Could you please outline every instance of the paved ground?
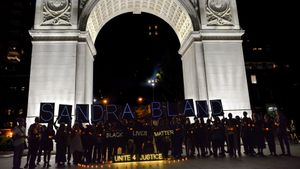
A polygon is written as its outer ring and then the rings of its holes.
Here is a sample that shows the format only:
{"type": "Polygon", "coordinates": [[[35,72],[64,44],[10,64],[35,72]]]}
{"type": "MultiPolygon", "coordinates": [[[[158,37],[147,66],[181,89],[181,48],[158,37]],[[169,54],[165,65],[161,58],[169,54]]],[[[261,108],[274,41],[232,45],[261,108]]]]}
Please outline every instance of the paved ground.
{"type": "MultiPolygon", "coordinates": [[[[252,157],[244,156],[235,159],[227,157],[223,158],[215,158],[211,157],[204,159],[191,159],[184,161],[163,161],[145,162],[123,163],[111,164],[87,166],[84,168],[94,168],[117,169],[153,169],[300,169],[300,144],[295,145],[291,145],[292,157],[283,156],[275,157],[271,156],[261,157],[252,157]]],[[[8,154],[0,153],[0,169],[12,169],[12,155],[8,154]]],[[[74,169],[83,168],[85,167],[73,166],[68,166],[67,169],[74,169]]],[[[51,160],[52,168],[56,168],[54,162],[54,155],[51,160]]],[[[22,168],[25,163],[25,157],[23,157],[22,162],[22,168]]],[[[42,165],[37,167],[37,169],[43,169],[42,165]]],[[[265,154],[268,154],[268,150],[265,148],[265,154]]],[[[278,146],[276,150],[280,150],[278,146]]]]}

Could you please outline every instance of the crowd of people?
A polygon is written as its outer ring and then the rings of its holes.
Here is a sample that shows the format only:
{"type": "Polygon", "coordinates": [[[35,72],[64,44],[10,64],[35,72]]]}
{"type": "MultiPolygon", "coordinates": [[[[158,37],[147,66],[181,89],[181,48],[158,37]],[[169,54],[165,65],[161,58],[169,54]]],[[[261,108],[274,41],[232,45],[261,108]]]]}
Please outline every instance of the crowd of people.
{"type": "Polygon", "coordinates": [[[177,159],[184,155],[190,158],[200,157],[205,158],[211,156],[216,157],[224,157],[227,153],[230,157],[237,158],[243,153],[249,156],[264,156],[264,150],[267,142],[270,155],[277,156],[277,153],[275,140],[278,140],[281,148],[281,155],[291,156],[291,153],[289,144],[288,123],[284,115],[279,111],[274,117],[267,114],[262,117],[260,114],[252,113],[251,119],[245,111],[242,118],[238,116],[234,117],[229,113],[227,118],[220,119],[218,116],[206,119],[195,117],[192,124],[189,117],[176,116],[170,119],[166,118],[162,118],[158,120],[130,120],[99,122],[96,124],[90,124],[75,122],[72,127],[71,124],[60,123],[57,127],[56,122],[45,125],[39,122],[39,118],[35,117],[35,122],[29,126],[27,135],[25,132],[25,121],[22,119],[18,119],[18,124],[14,129],[14,150],[13,169],[19,169],[21,164],[21,159],[24,148],[24,142],[27,138],[28,148],[27,160],[24,168],[33,169],[43,161],[43,167],[51,167],[50,163],[52,151],[56,146],[56,151],[55,162],[58,167],[65,167],[65,165],[78,164],[104,163],[113,161],[114,155],[126,154],[137,155],[153,153],[161,153],[164,159],[172,158],[177,159]]]}

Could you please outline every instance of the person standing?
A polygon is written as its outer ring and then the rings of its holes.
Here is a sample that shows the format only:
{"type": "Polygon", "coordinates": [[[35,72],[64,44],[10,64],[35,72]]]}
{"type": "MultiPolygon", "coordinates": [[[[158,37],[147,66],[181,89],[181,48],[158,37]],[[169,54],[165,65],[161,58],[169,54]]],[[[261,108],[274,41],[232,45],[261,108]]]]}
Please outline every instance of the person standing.
{"type": "Polygon", "coordinates": [[[287,120],[284,114],[280,111],[278,111],[275,120],[276,118],[275,123],[276,123],[278,127],[277,129],[277,133],[278,141],[279,141],[282,152],[283,153],[279,155],[284,155],[291,156],[290,147],[288,137],[287,127],[288,128],[287,120]]]}
{"type": "Polygon", "coordinates": [[[41,138],[41,127],[39,123],[40,120],[39,117],[36,117],[35,119],[35,123],[31,124],[28,130],[28,140],[29,148],[28,152],[30,157],[29,164],[29,169],[34,169],[36,167],[35,163],[39,147],[39,145],[41,138]]]}
{"type": "Polygon", "coordinates": [[[295,124],[293,120],[291,120],[290,124],[289,128],[290,127],[289,131],[290,129],[290,136],[292,143],[298,144],[299,143],[299,139],[296,132],[296,128],[295,124]]]}
{"type": "Polygon", "coordinates": [[[65,123],[61,123],[57,131],[55,136],[56,146],[56,159],[57,167],[65,167],[66,157],[66,142],[67,132],[65,123]]]}
{"type": "Polygon", "coordinates": [[[17,119],[17,125],[13,130],[13,144],[14,148],[13,165],[13,169],[20,169],[21,162],[21,158],[23,154],[25,138],[26,138],[25,129],[25,123],[24,119],[20,118],[21,119],[17,119]]]}
{"type": "Polygon", "coordinates": [[[269,148],[270,154],[270,155],[277,156],[276,149],[275,139],[274,134],[274,120],[269,116],[271,115],[265,114],[264,117],[264,132],[265,138],[267,142],[269,148]]]}
{"type": "Polygon", "coordinates": [[[50,122],[47,127],[45,131],[43,132],[42,137],[42,145],[44,153],[44,167],[43,165],[44,169],[46,166],[47,168],[51,167],[50,162],[51,156],[51,152],[53,149],[53,141],[55,134],[55,132],[53,128],[53,124],[54,123],[50,122]]]}

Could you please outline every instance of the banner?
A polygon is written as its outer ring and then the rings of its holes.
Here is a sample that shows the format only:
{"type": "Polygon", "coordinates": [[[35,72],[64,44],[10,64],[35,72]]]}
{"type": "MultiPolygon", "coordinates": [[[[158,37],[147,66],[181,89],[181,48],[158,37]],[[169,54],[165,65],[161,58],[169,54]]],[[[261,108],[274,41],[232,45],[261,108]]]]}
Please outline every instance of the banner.
{"type": "Polygon", "coordinates": [[[210,100],[211,108],[212,112],[212,116],[223,116],[224,114],[221,100],[210,100]]]}
{"type": "Polygon", "coordinates": [[[55,108],[54,110],[55,103],[40,103],[40,123],[47,123],[52,122],[53,124],[54,118],[54,112],[55,108]]]}
{"type": "Polygon", "coordinates": [[[209,113],[207,101],[202,101],[198,100],[200,101],[196,101],[197,117],[209,117],[209,113]]]}
{"type": "Polygon", "coordinates": [[[89,105],[87,104],[77,104],[76,107],[75,114],[76,112],[75,117],[75,121],[81,123],[89,123],[89,105]]]}
{"type": "Polygon", "coordinates": [[[59,107],[58,122],[59,123],[71,123],[71,119],[72,105],[61,105],[60,103],[59,107]]]}
{"type": "Polygon", "coordinates": [[[193,99],[188,99],[184,101],[184,108],[183,115],[187,117],[194,116],[195,116],[195,112],[194,107],[193,99]]]}

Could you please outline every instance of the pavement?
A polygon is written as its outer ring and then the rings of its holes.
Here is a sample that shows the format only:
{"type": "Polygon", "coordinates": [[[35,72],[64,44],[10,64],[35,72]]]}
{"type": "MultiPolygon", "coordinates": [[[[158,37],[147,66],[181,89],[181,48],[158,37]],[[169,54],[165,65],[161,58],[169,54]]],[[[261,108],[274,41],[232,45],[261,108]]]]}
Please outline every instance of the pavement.
{"type": "MultiPolygon", "coordinates": [[[[101,165],[98,164],[81,166],[76,166],[72,165],[64,167],[70,169],[90,168],[109,169],[173,169],[300,169],[300,144],[291,144],[291,150],[292,156],[281,156],[275,157],[266,155],[265,157],[255,156],[256,157],[251,157],[244,155],[241,157],[235,158],[231,158],[227,156],[223,158],[216,158],[212,157],[204,158],[199,158],[183,160],[166,160],[162,161],[140,162],[118,163],[107,164],[101,165]]],[[[12,160],[13,154],[10,152],[0,152],[0,169],[12,169],[12,160]]],[[[54,163],[55,155],[51,157],[51,164],[53,169],[57,168],[54,163]]],[[[21,167],[23,167],[27,158],[24,156],[22,159],[21,167]]],[[[35,168],[37,169],[43,169],[43,163],[35,168]]],[[[277,151],[279,155],[281,151],[280,148],[277,144],[277,151]]],[[[264,154],[269,154],[268,149],[264,149],[264,154]]]]}

